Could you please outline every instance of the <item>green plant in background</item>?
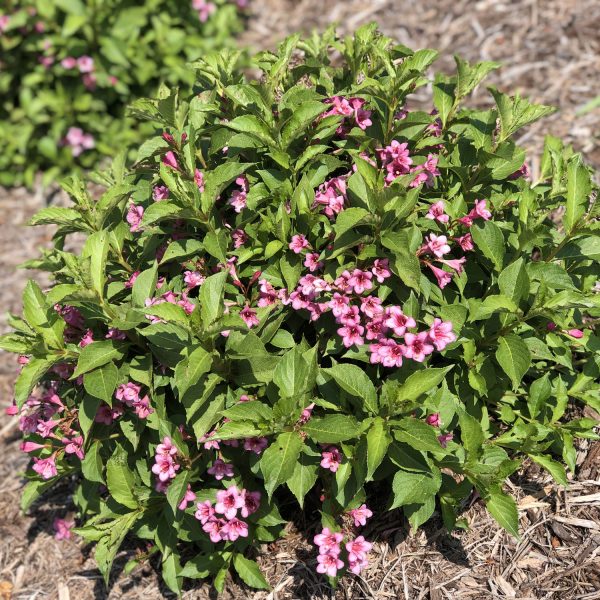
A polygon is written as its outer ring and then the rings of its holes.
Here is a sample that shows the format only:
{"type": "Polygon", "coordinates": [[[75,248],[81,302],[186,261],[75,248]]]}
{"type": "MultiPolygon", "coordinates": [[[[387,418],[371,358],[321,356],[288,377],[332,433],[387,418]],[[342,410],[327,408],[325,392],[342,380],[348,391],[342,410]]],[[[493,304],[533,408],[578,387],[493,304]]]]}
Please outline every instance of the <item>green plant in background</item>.
{"type": "Polygon", "coordinates": [[[475,490],[499,523],[517,537],[519,527],[516,502],[502,487],[526,457],[544,467],[560,484],[567,485],[565,466],[575,471],[575,438],[596,438],[594,420],[580,416],[583,405],[600,409],[598,317],[598,191],[580,157],[553,138],[548,138],[537,183],[528,179],[525,152],[510,139],[514,133],[552,110],[491,89],[497,107],[473,112],[461,103],[496,64],[458,61],[456,75],[434,77],[434,112],[411,109],[410,94],[430,81],[425,74],[437,55],[431,50],[410,51],[366,27],[344,41],[330,31],[321,37],[287,39],[276,52],[257,54],[248,80],[234,52],[211,53],[195,64],[198,93],[181,99],[176,91],[134,104],[136,114],[163,124],[164,132],[139,147],[137,172],[126,173],[120,161],[105,177],[106,193],[94,202],[78,178],[66,183],[73,207],[43,209],[32,222],[58,224],[54,248],[28,266],[53,272],[56,284],[45,294],[32,282],[24,293],[24,318],[11,317],[15,332],[1,338],[0,347],[21,354],[13,413],[18,415],[32,463],[22,504],[25,508],[62,477],[72,480],[82,537],[97,542],[96,559],[106,579],[117,550],[128,533],[160,554],[164,579],[171,589],[181,591],[184,578],[212,578],[220,591],[231,567],[250,587],[269,587],[254,559],[259,545],[279,539],[286,519],[303,507],[321,516],[322,528],[314,537],[316,570],[332,578],[365,568],[371,543],[359,533],[368,518],[399,508],[416,528],[438,511],[448,529],[464,525],[459,514],[475,490]],[[63,251],[64,239],[75,231],[88,237],[79,255],[63,251]],[[560,228],[552,220],[559,206],[566,207],[560,228]]]}
{"type": "Polygon", "coordinates": [[[9,2],[0,16],[0,140],[3,150],[0,160],[0,185],[31,184],[36,173],[42,171],[47,182],[69,173],[74,169],[96,167],[102,157],[111,157],[122,148],[139,142],[153,132],[149,124],[143,125],[125,117],[125,106],[135,98],[155,95],[161,83],[190,90],[193,83],[193,75],[185,63],[199,58],[209,50],[231,44],[241,25],[238,5],[228,0],[33,0],[9,2]]]}

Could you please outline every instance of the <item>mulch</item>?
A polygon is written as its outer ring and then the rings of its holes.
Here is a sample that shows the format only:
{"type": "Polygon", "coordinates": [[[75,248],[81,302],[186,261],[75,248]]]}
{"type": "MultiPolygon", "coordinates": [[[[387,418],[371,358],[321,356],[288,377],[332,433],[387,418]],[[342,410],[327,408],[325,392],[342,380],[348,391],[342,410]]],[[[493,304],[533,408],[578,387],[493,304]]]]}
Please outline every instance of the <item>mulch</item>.
{"type": "MultiPolygon", "coordinates": [[[[536,465],[526,464],[507,484],[518,500],[521,537],[518,541],[499,528],[476,499],[464,512],[469,529],[446,533],[438,516],[417,532],[411,532],[400,510],[374,518],[365,531],[366,538],[376,540],[369,567],[360,577],[348,577],[333,591],[316,572],[313,545],[300,531],[316,527],[316,515],[303,515],[304,523],[290,525],[285,538],[261,549],[259,560],[273,588],[271,592],[254,592],[230,578],[223,596],[226,600],[425,599],[491,599],[600,600],[600,443],[583,441],[578,448],[578,470],[568,490],[556,485],[536,465]]],[[[365,22],[378,21],[385,33],[412,48],[433,47],[442,52],[436,67],[451,73],[454,53],[471,60],[497,60],[505,65],[490,76],[489,83],[507,92],[517,91],[538,102],[559,107],[557,113],[525,130],[518,141],[526,147],[535,174],[545,134],[557,135],[573,144],[593,166],[600,167],[600,108],[589,106],[600,93],[600,3],[596,0],[426,0],[416,3],[399,0],[253,0],[246,30],[239,42],[258,49],[273,48],[282,37],[296,30],[322,29],[334,21],[346,33],[365,22]]],[[[127,576],[121,570],[136,548],[129,545],[119,554],[110,590],[106,590],[92,558],[91,548],[80,541],[55,541],[52,528],[53,518],[69,516],[69,486],[62,485],[24,516],[19,509],[19,498],[27,457],[18,451],[19,433],[15,423],[0,413],[0,600],[125,600],[173,598],[163,586],[153,563],[142,564],[127,576]]],[[[29,274],[15,269],[19,263],[37,256],[39,247],[48,247],[52,233],[49,227],[25,228],[24,223],[48,201],[48,191],[38,186],[33,193],[22,189],[0,190],[0,305],[3,311],[20,311],[20,296],[29,274]]],[[[0,409],[10,405],[16,365],[12,356],[0,353],[0,409]]],[[[200,585],[183,593],[186,600],[214,599],[208,585],[200,585]]],[[[482,85],[471,100],[472,105],[491,106],[491,97],[482,85]]],[[[424,90],[417,100],[429,103],[431,90],[424,90]]],[[[4,313],[0,317],[0,333],[8,330],[4,313]]],[[[49,282],[37,273],[36,277],[43,286],[49,282]]],[[[65,202],[64,196],[58,195],[52,201],[65,202]]]]}

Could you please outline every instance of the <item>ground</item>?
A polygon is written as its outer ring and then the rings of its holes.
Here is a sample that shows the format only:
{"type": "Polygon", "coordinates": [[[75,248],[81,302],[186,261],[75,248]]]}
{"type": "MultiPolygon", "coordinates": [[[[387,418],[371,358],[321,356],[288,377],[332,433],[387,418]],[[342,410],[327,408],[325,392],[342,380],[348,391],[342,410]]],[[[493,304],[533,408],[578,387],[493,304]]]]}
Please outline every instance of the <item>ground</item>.
{"type": "MultiPolygon", "coordinates": [[[[578,471],[568,491],[556,486],[534,465],[526,465],[508,484],[519,500],[521,540],[511,539],[487,516],[480,501],[475,500],[465,513],[470,529],[448,535],[437,518],[420,531],[412,534],[399,511],[371,522],[364,535],[376,541],[369,567],[361,577],[347,578],[334,593],[314,571],[315,562],[310,543],[292,525],[285,539],[262,549],[260,561],[274,590],[270,592],[252,592],[232,579],[226,585],[225,599],[404,599],[505,599],[600,600],[600,444],[584,443],[578,450],[578,471]]],[[[247,30],[240,42],[259,48],[273,48],[283,36],[298,29],[322,28],[334,21],[346,32],[365,22],[378,21],[385,33],[413,48],[432,47],[442,51],[438,67],[450,70],[455,52],[470,60],[497,60],[505,66],[491,76],[490,83],[505,91],[518,91],[534,100],[559,107],[558,113],[526,130],[519,141],[529,149],[532,170],[535,175],[544,134],[550,133],[568,139],[593,166],[600,167],[600,108],[589,105],[600,92],[600,3],[596,0],[423,0],[409,3],[405,0],[252,0],[247,30]]],[[[120,554],[110,591],[106,592],[89,550],[83,543],[53,540],[52,519],[68,515],[68,488],[63,487],[35,506],[30,516],[19,513],[18,502],[22,482],[18,472],[26,467],[26,458],[18,450],[19,438],[16,424],[1,412],[0,422],[0,600],[56,599],[61,600],[125,600],[170,598],[151,564],[143,565],[127,575],[120,572],[132,547],[120,554]]],[[[3,311],[18,311],[27,274],[14,268],[23,261],[36,256],[38,247],[49,244],[52,232],[47,228],[24,228],[25,221],[49,200],[47,190],[0,190],[0,305],[3,311]]],[[[15,373],[14,358],[0,354],[0,409],[9,405],[15,373]]],[[[213,598],[208,585],[185,591],[185,600],[213,598]]],[[[485,106],[491,99],[484,87],[476,93],[473,102],[485,106]]],[[[5,316],[0,316],[0,333],[6,330],[5,316]]],[[[429,103],[428,89],[418,100],[429,103]]]]}

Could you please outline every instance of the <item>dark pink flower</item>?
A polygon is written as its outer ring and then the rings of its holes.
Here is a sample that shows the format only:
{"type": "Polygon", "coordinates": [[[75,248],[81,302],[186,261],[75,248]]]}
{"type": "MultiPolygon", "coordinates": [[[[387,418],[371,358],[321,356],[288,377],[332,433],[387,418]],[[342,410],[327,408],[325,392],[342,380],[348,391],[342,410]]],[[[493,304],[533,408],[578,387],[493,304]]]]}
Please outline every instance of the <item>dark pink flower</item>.
{"type": "Polygon", "coordinates": [[[354,523],[355,527],[364,526],[366,525],[366,521],[373,515],[372,511],[368,508],[366,504],[362,504],[359,508],[353,509],[349,511],[349,515],[354,519],[354,523]]]}
{"type": "Polygon", "coordinates": [[[389,259],[375,259],[373,266],[371,269],[371,271],[376,278],[379,283],[383,283],[385,280],[391,276],[391,272],[389,269],[389,259]]]}
{"type": "Polygon", "coordinates": [[[44,459],[41,459],[34,457],[33,460],[34,461],[33,470],[40,475],[43,479],[47,480],[57,475],[57,469],[55,463],[55,459],[54,455],[44,459]]]}
{"type": "Polygon", "coordinates": [[[341,463],[342,456],[340,452],[337,448],[332,446],[327,448],[327,450],[323,451],[321,455],[322,459],[320,463],[320,466],[331,471],[335,473],[338,469],[341,463]]]}
{"type": "Polygon", "coordinates": [[[453,433],[450,432],[450,433],[439,435],[438,438],[440,445],[444,448],[446,448],[449,441],[453,440],[453,433]]]}
{"type": "Polygon", "coordinates": [[[439,413],[433,413],[429,415],[428,415],[425,420],[427,424],[428,424],[434,427],[439,428],[441,425],[441,421],[439,413]]]}
{"type": "Polygon", "coordinates": [[[55,536],[54,536],[56,540],[70,540],[72,537],[71,529],[74,527],[74,522],[59,518],[55,518],[53,523],[53,527],[55,531],[55,536]]]}
{"type": "Polygon", "coordinates": [[[233,477],[234,472],[231,464],[226,463],[220,459],[216,459],[214,463],[211,467],[207,469],[207,472],[215,477],[215,479],[220,480],[224,478],[229,478],[233,477]]]}
{"type": "Polygon", "coordinates": [[[186,491],[181,501],[178,506],[179,510],[186,510],[189,503],[194,501],[196,498],[196,494],[191,490],[191,486],[192,485],[188,484],[186,491]]]}
{"type": "Polygon", "coordinates": [[[453,332],[453,325],[451,321],[445,322],[438,318],[435,318],[433,323],[429,331],[429,338],[438,351],[443,351],[447,345],[455,341],[457,336],[453,332]]]}
{"type": "Polygon", "coordinates": [[[154,186],[152,194],[154,201],[160,201],[165,200],[169,198],[169,190],[167,186],[163,185],[154,186]]]}
{"type": "Polygon", "coordinates": [[[216,495],[215,513],[224,515],[226,519],[230,520],[236,517],[237,511],[242,508],[245,504],[244,498],[236,486],[232,486],[225,490],[219,490],[216,495]]]}
{"type": "Polygon", "coordinates": [[[318,573],[326,574],[331,577],[335,577],[338,570],[343,568],[344,564],[338,557],[338,555],[330,554],[319,554],[317,558],[318,565],[316,569],[318,573]]]}
{"type": "Polygon", "coordinates": [[[448,223],[449,217],[444,211],[444,202],[441,200],[431,205],[425,217],[432,220],[436,220],[442,223],[448,223]]]}
{"type": "Polygon", "coordinates": [[[248,306],[246,306],[239,312],[240,316],[244,321],[249,328],[251,328],[258,325],[260,321],[259,320],[256,311],[248,306]]]}
{"type": "Polygon", "coordinates": [[[197,503],[197,510],[193,516],[203,524],[207,523],[211,519],[215,513],[215,511],[210,501],[206,500],[205,502],[197,503]]]}
{"type": "Polygon", "coordinates": [[[176,170],[179,170],[179,166],[177,160],[177,159],[173,151],[167,151],[164,156],[162,160],[163,164],[176,170]]]}
{"type": "Polygon", "coordinates": [[[297,254],[301,253],[303,249],[310,247],[309,243],[305,236],[301,234],[295,234],[292,238],[289,244],[289,249],[293,251],[293,252],[297,254]]]}
{"type": "Polygon", "coordinates": [[[404,336],[406,346],[404,350],[404,355],[409,358],[418,362],[423,362],[426,356],[433,352],[434,348],[429,342],[429,332],[421,332],[417,334],[406,333],[404,336]]]}

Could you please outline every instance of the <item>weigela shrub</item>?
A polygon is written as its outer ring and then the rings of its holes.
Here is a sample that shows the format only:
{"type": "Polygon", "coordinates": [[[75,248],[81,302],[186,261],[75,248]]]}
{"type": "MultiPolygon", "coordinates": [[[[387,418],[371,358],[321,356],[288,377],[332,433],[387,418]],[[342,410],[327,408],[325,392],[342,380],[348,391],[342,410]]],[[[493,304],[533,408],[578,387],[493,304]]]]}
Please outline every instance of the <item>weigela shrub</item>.
{"type": "Polygon", "coordinates": [[[213,577],[219,590],[231,565],[250,586],[268,587],[253,558],[258,545],[281,537],[285,521],[302,508],[321,513],[322,527],[304,532],[315,543],[314,568],[332,579],[365,568],[371,546],[361,529],[372,516],[399,508],[416,528],[438,511],[448,529],[464,525],[459,512],[476,492],[503,528],[518,536],[518,514],[514,499],[503,491],[503,483],[527,457],[567,485],[565,467],[575,470],[575,437],[594,437],[594,420],[582,416],[583,405],[599,410],[598,261],[597,190],[579,156],[549,137],[536,183],[529,180],[525,153],[510,136],[550,110],[491,89],[497,107],[478,111],[461,108],[461,102],[495,65],[457,60],[457,74],[434,78],[432,111],[411,107],[410,94],[430,81],[424,75],[437,53],[397,46],[368,26],[344,42],[331,33],[303,41],[296,37],[255,58],[250,80],[236,67],[236,53],[209,54],[196,65],[198,93],[186,102],[175,93],[146,105],[145,117],[163,122],[164,131],[140,147],[136,172],[127,175],[118,164],[106,178],[107,192],[96,202],[76,179],[66,185],[75,207],[44,209],[32,222],[58,224],[55,248],[28,265],[52,271],[57,283],[46,293],[30,282],[24,294],[24,319],[11,318],[16,332],[3,338],[2,347],[21,354],[15,406],[32,460],[24,507],[61,478],[73,480],[81,524],[76,533],[97,543],[96,560],[107,578],[113,557],[126,534],[151,542],[145,555],[160,552],[165,582],[180,591],[183,578],[213,577]],[[71,232],[84,232],[88,240],[78,256],[63,250],[64,240],[71,232]]]}
{"type": "Polygon", "coordinates": [[[155,95],[160,83],[192,87],[194,75],[185,66],[188,61],[195,60],[208,50],[225,45],[240,28],[235,0],[155,0],[134,3],[128,0],[10,0],[0,8],[0,139],[3,149],[0,159],[0,185],[31,184],[35,174],[42,169],[46,182],[69,173],[75,167],[97,167],[100,156],[112,156],[126,144],[139,143],[154,130],[125,117],[125,107],[136,98],[155,95]]]}

